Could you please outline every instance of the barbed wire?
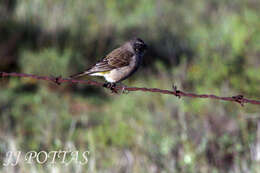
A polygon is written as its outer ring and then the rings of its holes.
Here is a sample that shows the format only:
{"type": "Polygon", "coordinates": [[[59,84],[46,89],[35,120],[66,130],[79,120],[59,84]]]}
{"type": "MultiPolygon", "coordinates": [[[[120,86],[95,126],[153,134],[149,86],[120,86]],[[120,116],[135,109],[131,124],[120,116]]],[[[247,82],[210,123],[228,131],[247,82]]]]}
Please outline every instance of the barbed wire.
{"type": "MultiPolygon", "coordinates": [[[[155,88],[132,87],[131,87],[119,85],[114,86],[116,87],[110,88],[112,92],[119,93],[120,89],[122,91],[127,91],[132,92],[137,91],[148,92],[164,94],[173,95],[179,98],[183,97],[198,98],[205,98],[218,100],[229,101],[239,103],[242,107],[246,103],[254,104],[256,105],[260,105],[260,101],[246,98],[242,95],[237,95],[229,97],[222,97],[211,94],[198,94],[186,92],[179,90],[178,90],[176,86],[172,86],[172,90],[167,90],[155,88]]],[[[11,72],[11,73],[4,72],[0,72],[0,77],[16,77],[27,78],[31,78],[39,80],[43,80],[56,83],[58,85],[62,84],[63,83],[76,83],[90,85],[94,86],[105,87],[103,83],[95,81],[89,80],[79,80],[68,78],[64,78],[60,76],[56,77],[50,76],[41,76],[32,74],[18,73],[11,72]]]]}

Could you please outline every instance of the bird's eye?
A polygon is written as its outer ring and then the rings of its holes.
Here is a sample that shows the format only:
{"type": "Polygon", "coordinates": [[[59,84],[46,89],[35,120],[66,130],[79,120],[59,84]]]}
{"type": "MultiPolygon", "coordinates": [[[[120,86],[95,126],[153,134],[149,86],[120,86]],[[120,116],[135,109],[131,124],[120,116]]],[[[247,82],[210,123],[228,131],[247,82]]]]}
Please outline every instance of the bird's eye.
{"type": "Polygon", "coordinates": [[[135,47],[135,51],[139,51],[141,49],[142,45],[140,44],[135,44],[134,47],[135,47]]]}

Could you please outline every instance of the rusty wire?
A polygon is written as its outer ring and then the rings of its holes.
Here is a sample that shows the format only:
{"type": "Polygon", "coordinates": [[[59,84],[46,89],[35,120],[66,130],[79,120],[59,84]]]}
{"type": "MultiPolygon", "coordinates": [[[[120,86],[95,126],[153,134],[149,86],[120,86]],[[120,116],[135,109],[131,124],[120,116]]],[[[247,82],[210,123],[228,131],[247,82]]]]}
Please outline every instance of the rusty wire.
{"type": "MultiPolygon", "coordinates": [[[[260,101],[246,98],[242,95],[238,95],[229,97],[222,97],[211,94],[200,94],[190,93],[178,90],[174,85],[172,89],[173,90],[167,90],[155,88],[132,87],[118,85],[112,90],[117,93],[118,93],[119,90],[122,90],[131,92],[135,91],[150,92],[164,94],[173,95],[179,98],[183,97],[198,98],[205,98],[218,100],[229,101],[238,103],[242,106],[246,103],[254,104],[256,105],[260,105],[260,101]]],[[[89,80],[79,80],[67,78],[62,78],[61,76],[57,77],[47,76],[40,76],[31,74],[19,73],[13,73],[15,72],[10,73],[4,72],[0,72],[0,76],[3,77],[18,77],[31,78],[39,80],[43,80],[51,82],[53,82],[59,85],[63,83],[77,83],[95,86],[103,87],[103,83],[95,81],[89,80]]]]}

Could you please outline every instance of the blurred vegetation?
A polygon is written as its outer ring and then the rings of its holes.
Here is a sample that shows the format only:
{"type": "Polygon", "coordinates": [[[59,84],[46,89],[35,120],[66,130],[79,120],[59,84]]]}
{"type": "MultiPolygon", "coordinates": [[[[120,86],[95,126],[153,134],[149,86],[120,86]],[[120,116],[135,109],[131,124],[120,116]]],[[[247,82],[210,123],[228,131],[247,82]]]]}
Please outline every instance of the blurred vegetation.
{"type": "MultiPolygon", "coordinates": [[[[259,172],[260,152],[260,107],[249,105],[242,107],[238,104],[208,100],[190,99],[177,99],[171,96],[138,92],[125,95],[114,95],[100,88],[78,85],[66,85],[58,86],[49,83],[28,79],[6,78],[0,80],[0,169],[5,172],[17,171],[24,172],[31,170],[38,172],[112,172],[215,172],[259,172]],[[31,165],[21,162],[15,169],[2,166],[4,156],[7,151],[16,149],[25,152],[33,150],[38,151],[66,150],[90,150],[88,165],[70,165],[66,167],[58,164],[52,166],[35,164],[31,165]]],[[[140,70],[128,80],[124,81],[125,85],[153,87],[169,89],[173,83],[185,91],[216,94],[223,96],[242,94],[250,98],[260,99],[260,12],[260,1],[254,0],[225,0],[221,1],[213,0],[140,0],[136,1],[126,0],[89,1],[57,0],[6,0],[0,2],[0,71],[15,71],[42,75],[65,76],[81,71],[125,41],[135,36],[139,36],[150,46],[140,70]]]]}

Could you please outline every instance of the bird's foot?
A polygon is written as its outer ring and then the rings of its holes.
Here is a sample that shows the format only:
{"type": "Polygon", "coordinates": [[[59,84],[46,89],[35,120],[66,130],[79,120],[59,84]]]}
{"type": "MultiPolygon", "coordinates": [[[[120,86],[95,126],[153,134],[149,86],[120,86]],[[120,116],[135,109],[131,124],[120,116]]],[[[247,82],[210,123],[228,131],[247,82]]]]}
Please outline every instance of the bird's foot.
{"type": "Polygon", "coordinates": [[[105,82],[103,85],[103,87],[111,89],[111,88],[115,88],[116,84],[117,83],[105,82]]]}
{"type": "Polygon", "coordinates": [[[103,87],[108,88],[110,88],[111,83],[107,82],[106,81],[103,85],[103,87]]]}
{"type": "Polygon", "coordinates": [[[112,92],[113,93],[118,93],[116,89],[116,83],[107,82],[103,84],[103,87],[110,89],[112,92]]]}

